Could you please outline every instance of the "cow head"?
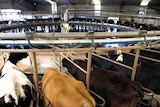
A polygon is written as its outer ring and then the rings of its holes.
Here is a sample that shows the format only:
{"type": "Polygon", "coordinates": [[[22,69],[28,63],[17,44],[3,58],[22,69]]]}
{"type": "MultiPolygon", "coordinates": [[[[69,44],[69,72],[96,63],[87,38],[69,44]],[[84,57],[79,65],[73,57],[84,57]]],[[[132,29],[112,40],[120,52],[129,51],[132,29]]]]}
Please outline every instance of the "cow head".
{"type": "Polygon", "coordinates": [[[10,53],[9,57],[8,61],[9,60],[14,64],[15,64],[22,59],[27,57],[29,55],[25,52],[23,53],[10,53]]]}

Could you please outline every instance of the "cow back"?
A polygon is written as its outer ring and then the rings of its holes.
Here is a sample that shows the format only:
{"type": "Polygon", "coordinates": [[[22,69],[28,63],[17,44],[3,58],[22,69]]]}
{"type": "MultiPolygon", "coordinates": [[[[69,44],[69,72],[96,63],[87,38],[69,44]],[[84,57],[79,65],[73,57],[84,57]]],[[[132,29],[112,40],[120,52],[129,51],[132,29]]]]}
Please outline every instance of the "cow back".
{"type": "Polygon", "coordinates": [[[44,100],[45,105],[46,105],[50,102],[54,107],[95,107],[95,102],[93,98],[91,98],[91,97],[85,88],[82,82],[76,81],[78,80],[73,79],[66,74],[61,72],[61,73],[54,69],[48,68],[45,73],[42,79],[42,91],[44,94],[45,95],[44,100]]]}

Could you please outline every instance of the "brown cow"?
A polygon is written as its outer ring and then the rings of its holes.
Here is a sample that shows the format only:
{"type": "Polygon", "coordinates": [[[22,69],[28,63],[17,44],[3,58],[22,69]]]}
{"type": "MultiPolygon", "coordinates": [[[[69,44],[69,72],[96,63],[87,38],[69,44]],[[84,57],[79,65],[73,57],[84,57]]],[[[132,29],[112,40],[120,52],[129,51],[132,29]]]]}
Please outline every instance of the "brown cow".
{"type": "Polygon", "coordinates": [[[56,69],[48,68],[45,73],[42,79],[42,91],[45,97],[44,98],[44,104],[47,105],[57,107],[95,107],[95,101],[90,95],[86,89],[83,83],[83,82],[78,81],[75,79],[69,76],[63,72],[58,72],[56,69]]]}
{"type": "MultiPolygon", "coordinates": [[[[105,70],[100,68],[94,67],[93,68],[91,71],[90,78],[90,89],[105,99],[107,107],[136,107],[137,102],[138,98],[141,98],[141,101],[143,96],[143,91],[141,85],[137,82],[132,81],[127,78],[122,72],[114,72],[110,70],[105,70]]],[[[64,67],[66,67],[71,74],[78,80],[80,80],[86,83],[86,75],[82,72],[70,62],[64,58],[62,61],[64,67]]],[[[87,66],[87,62],[82,60],[75,59],[74,62],[84,69],[86,70],[87,66]]]]}

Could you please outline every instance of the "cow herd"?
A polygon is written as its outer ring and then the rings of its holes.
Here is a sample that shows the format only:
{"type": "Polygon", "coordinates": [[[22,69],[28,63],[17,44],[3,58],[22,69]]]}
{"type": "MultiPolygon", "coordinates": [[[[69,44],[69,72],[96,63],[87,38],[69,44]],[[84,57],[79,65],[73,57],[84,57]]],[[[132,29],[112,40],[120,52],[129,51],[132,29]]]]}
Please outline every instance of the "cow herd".
{"type": "MultiPolygon", "coordinates": [[[[147,62],[151,60],[140,57],[138,63],[142,63],[137,67],[137,73],[135,77],[135,82],[130,79],[131,72],[127,69],[120,67],[112,63],[105,60],[105,61],[93,55],[92,56],[92,67],[90,76],[90,80],[89,89],[91,90],[103,98],[105,102],[105,105],[98,105],[100,102],[100,100],[96,98],[87,90],[86,85],[86,74],[78,68],[65,58],[62,59],[62,66],[67,69],[68,73],[62,72],[55,68],[47,68],[42,76],[40,87],[40,98],[36,100],[40,100],[41,104],[37,105],[35,99],[35,95],[36,91],[34,86],[35,86],[34,82],[29,78],[27,74],[20,70],[16,65],[17,62],[23,58],[27,57],[28,54],[24,53],[10,53],[9,57],[5,58],[4,63],[1,69],[0,76],[0,107],[37,107],[37,106],[41,107],[159,107],[158,95],[160,90],[160,81],[158,77],[160,76],[158,71],[159,66],[159,62],[147,62]],[[145,94],[143,86],[152,90],[157,95],[156,104],[152,106],[151,105],[147,106],[144,103],[144,98],[145,94]],[[68,75],[69,72],[72,76],[68,75]]],[[[134,56],[129,54],[123,53],[123,61],[121,62],[129,66],[133,66],[134,56]]],[[[74,58],[73,62],[85,70],[87,70],[87,60],[75,59],[74,58]]],[[[145,55],[145,50],[142,50],[140,55],[145,55]]],[[[108,57],[112,59],[117,59],[110,56],[108,57]]],[[[146,51],[147,54],[151,51],[146,51]]],[[[152,99],[147,100],[152,102],[152,99]]],[[[131,54],[135,52],[132,50],[131,54]]]]}

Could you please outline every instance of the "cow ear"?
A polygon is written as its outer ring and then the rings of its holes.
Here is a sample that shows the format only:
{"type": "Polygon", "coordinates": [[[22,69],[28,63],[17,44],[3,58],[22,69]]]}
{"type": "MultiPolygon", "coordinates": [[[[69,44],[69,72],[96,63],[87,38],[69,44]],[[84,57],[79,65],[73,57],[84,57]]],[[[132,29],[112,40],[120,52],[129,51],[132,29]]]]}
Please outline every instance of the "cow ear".
{"type": "Polygon", "coordinates": [[[5,63],[9,58],[10,54],[9,52],[8,52],[2,52],[1,55],[5,63]]]}
{"type": "Polygon", "coordinates": [[[10,53],[8,52],[0,52],[0,59],[1,61],[0,68],[1,70],[7,60],[9,59],[10,53]]]}
{"type": "Polygon", "coordinates": [[[67,57],[72,57],[72,54],[69,50],[66,54],[67,57]]]}

